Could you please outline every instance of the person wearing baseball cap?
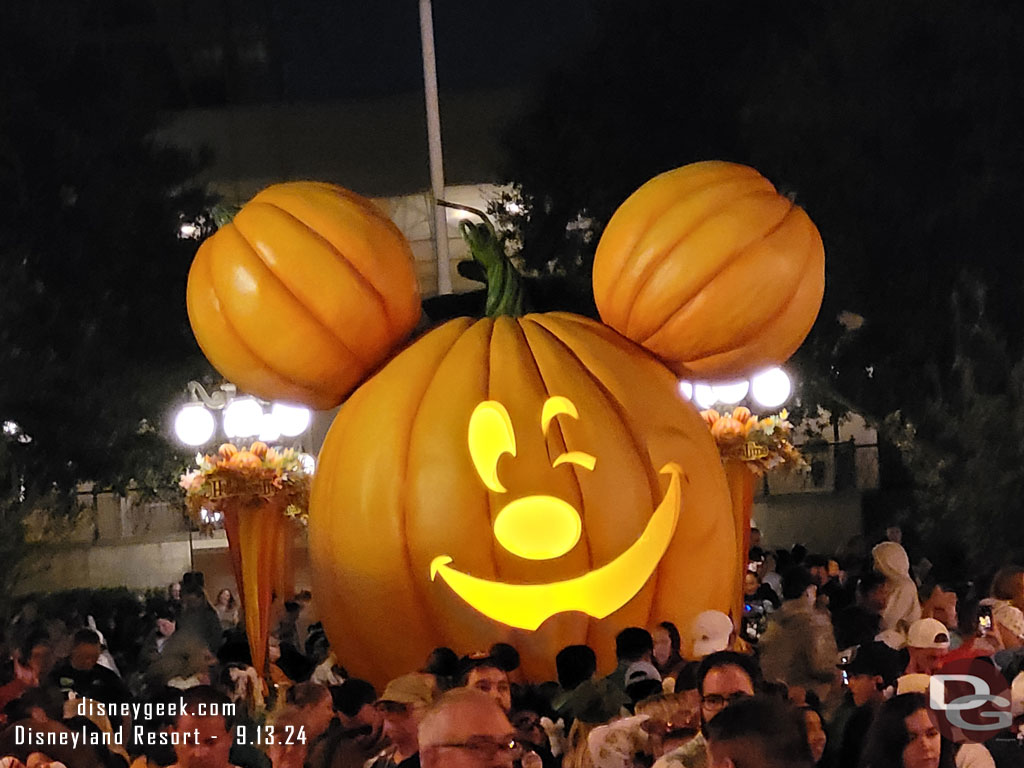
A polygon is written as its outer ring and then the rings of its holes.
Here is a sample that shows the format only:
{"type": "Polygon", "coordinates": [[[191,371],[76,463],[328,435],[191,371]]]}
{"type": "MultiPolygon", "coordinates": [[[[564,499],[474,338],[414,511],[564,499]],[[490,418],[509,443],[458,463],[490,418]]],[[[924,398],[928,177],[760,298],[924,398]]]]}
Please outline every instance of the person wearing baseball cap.
{"type": "Polygon", "coordinates": [[[402,676],[389,682],[377,703],[377,707],[382,711],[384,723],[382,732],[392,741],[392,747],[367,764],[367,768],[384,768],[388,766],[395,768],[420,768],[420,761],[417,731],[424,714],[429,706],[437,699],[439,694],[434,676],[422,673],[414,673],[402,676]]]}
{"type": "Polygon", "coordinates": [[[655,666],[651,662],[642,661],[631,664],[627,669],[625,679],[627,694],[634,704],[648,697],[662,692],[662,678],[655,666]]]}
{"type": "Polygon", "coordinates": [[[693,650],[693,656],[695,660],[700,660],[713,653],[730,649],[734,631],[732,620],[725,613],[715,610],[706,610],[697,615],[692,624],[693,650]]]}
{"type": "Polygon", "coordinates": [[[910,657],[909,662],[905,670],[905,674],[922,674],[931,675],[938,671],[950,647],[950,636],[947,627],[939,621],[933,618],[924,618],[913,622],[910,626],[907,637],[907,647],[910,657]]]}
{"type": "Polygon", "coordinates": [[[856,768],[871,723],[878,707],[886,698],[886,691],[893,687],[905,666],[905,653],[893,650],[883,642],[872,642],[859,646],[850,660],[838,666],[846,672],[848,688],[854,709],[841,718],[837,717],[833,724],[834,731],[827,745],[828,764],[841,768],[856,768]]]}

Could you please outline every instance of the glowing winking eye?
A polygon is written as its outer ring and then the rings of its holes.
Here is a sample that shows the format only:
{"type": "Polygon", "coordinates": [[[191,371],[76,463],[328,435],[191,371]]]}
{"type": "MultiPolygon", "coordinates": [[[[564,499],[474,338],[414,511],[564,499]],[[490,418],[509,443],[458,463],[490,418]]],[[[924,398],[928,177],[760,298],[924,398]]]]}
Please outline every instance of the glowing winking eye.
{"type": "MultiPolygon", "coordinates": [[[[560,415],[566,415],[574,419],[579,419],[578,410],[572,401],[562,396],[552,396],[546,400],[543,406],[541,424],[543,433],[547,435],[548,429],[553,419],[560,415]]],[[[566,463],[574,464],[589,470],[593,470],[596,464],[596,459],[593,455],[580,451],[568,451],[556,457],[552,463],[553,468],[566,463]]]]}
{"type": "Polygon", "coordinates": [[[497,464],[502,454],[508,453],[516,457],[516,443],[514,429],[509,415],[505,407],[497,401],[485,401],[477,405],[472,414],[469,425],[468,436],[469,451],[476,470],[483,483],[491,490],[500,493],[505,493],[506,489],[497,478],[497,464]]]}

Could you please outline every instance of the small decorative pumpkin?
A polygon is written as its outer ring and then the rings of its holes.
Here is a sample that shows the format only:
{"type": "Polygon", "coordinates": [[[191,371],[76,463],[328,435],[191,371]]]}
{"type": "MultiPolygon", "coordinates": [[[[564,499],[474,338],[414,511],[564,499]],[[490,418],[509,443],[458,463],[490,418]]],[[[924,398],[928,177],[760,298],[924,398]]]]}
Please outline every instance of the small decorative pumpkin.
{"type": "Polygon", "coordinates": [[[197,342],[214,367],[243,390],[263,398],[304,403],[319,410],[335,406],[414,329],[421,311],[411,249],[399,229],[370,202],[340,187],[311,181],[276,184],[260,192],[199,248],[190,271],[187,290],[188,313],[197,342]]]}
{"type": "Polygon", "coordinates": [[[593,277],[596,304],[604,322],[653,352],[680,375],[698,379],[719,379],[742,375],[783,362],[797,349],[814,323],[824,291],[824,251],[819,232],[804,211],[774,189],[771,183],[750,167],[723,162],[700,162],[661,174],[640,187],[616,211],[602,235],[595,255],[593,277]]]}
{"type": "Polygon", "coordinates": [[[726,415],[717,419],[712,426],[711,433],[715,440],[722,443],[734,443],[739,444],[745,440],[746,430],[743,423],[731,416],[726,415]]]}
{"type": "Polygon", "coordinates": [[[259,469],[262,465],[262,460],[259,456],[248,450],[241,450],[230,456],[226,462],[229,467],[236,469],[259,469]]]}

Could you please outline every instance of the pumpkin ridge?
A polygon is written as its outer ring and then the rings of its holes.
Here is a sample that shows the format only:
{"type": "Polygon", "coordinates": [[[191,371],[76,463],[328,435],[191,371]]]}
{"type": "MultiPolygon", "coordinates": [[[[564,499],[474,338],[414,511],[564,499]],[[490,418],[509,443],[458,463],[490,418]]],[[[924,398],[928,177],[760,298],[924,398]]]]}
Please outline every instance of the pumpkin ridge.
{"type": "MultiPolygon", "coordinates": [[[[791,307],[793,299],[803,290],[809,277],[805,275],[801,280],[797,281],[791,293],[765,321],[743,335],[738,342],[730,344],[723,348],[716,348],[701,357],[708,358],[748,349],[759,332],[772,325],[784,315],[791,307]]],[[[813,318],[804,335],[805,338],[813,324],[813,318]]],[[[808,257],[808,262],[812,259],[813,255],[808,257]]]]}
{"type": "MultiPolygon", "coordinates": [[[[485,488],[484,492],[487,500],[486,510],[487,518],[487,524],[492,533],[488,538],[490,550],[490,559],[494,566],[496,576],[500,577],[500,564],[497,555],[496,542],[493,533],[493,523],[496,518],[492,496],[491,492],[485,488]]],[[[494,357],[494,330],[499,318],[482,318],[490,321],[487,348],[487,364],[485,370],[487,379],[485,387],[488,399],[494,399],[491,389],[493,361],[494,357]]]]}
{"type": "MultiPolygon", "coordinates": [[[[202,277],[212,298],[212,308],[214,312],[223,322],[232,336],[232,342],[243,350],[267,372],[273,377],[286,383],[299,387],[300,385],[284,377],[272,368],[247,345],[239,330],[225,315],[220,297],[217,294],[216,289],[209,277],[210,269],[210,256],[208,251],[204,258],[200,260],[198,252],[188,276],[190,282],[193,278],[193,272],[198,269],[204,270],[202,277]]],[[[205,334],[194,334],[197,343],[204,355],[208,357],[207,350],[200,335],[205,336],[205,334]]],[[[199,300],[193,298],[193,294],[187,289],[186,302],[189,307],[193,306],[193,302],[199,300]]]]}
{"type": "MultiPolygon", "coordinates": [[[[789,309],[795,296],[799,293],[804,285],[804,281],[809,278],[805,275],[801,279],[794,282],[791,291],[765,319],[756,325],[748,325],[742,333],[738,334],[726,343],[712,348],[703,354],[702,357],[710,357],[724,353],[747,346],[761,331],[771,325],[789,309]]],[[[813,258],[813,254],[807,257],[804,266],[813,258]]],[[[676,311],[682,311],[682,306],[676,311]]],[[[790,211],[795,210],[795,205],[790,211]]]]}
{"type": "MultiPolygon", "coordinates": [[[[523,323],[528,318],[524,317],[521,321],[515,324],[529,353],[529,358],[545,391],[546,398],[552,397],[552,393],[540,367],[523,323]]],[[[576,469],[572,468],[573,483],[575,484],[581,504],[584,500],[584,493],[576,469]]],[[[589,543],[589,539],[586,539],[586,545],[588,568],[588,572],[594,569],[594,561],[592,549],[589,543]]],[[[557,429],[564,450],[568,450],[568,446],[560,424],[555,420],[554,424],[557,429]]],[[[552,459],[549,453],[548,457],[549,465],[552,459]]],[[[585,513],[585,504],[583,509],[585,513]]]]}
{"type": "MultiPolygon", "coordinates": [[[[551,397],[551,391],[544,377],[529,340],[524,324],[527,320],[536,325],[541,333],[545,332],[545,328],[535,321],[535,316],[530,315],[522,318],[517,323],[526,345],[530,352],[530,358],[544,388],[547,397],[551,397]]],[[[595,566],[593,549],[590,543],[589,536],[582,536],[581,539],[585,541],[588,569],[588,573],[594,570],[595,566]]],[[[582,487],[575,469],[572,470],[573,481],[577,489],[579,498],[581,502],[581,518],[586,512],[582,487]]],[[[586,617],[583,644],[589,644],[591,640],[591,629],[594,621],[589,617],[586,617]]],[[[556,423],[563,447],[568,450],[565,438],[560,425],[556,423]]]]}
{"type": "MultiPolygon", "coordinates": [[[[661,487],[657,484],[657,469],[652,467],[649,453],[645,445],[640,439],[626,415],[628,411],[625,407],[596,374],[590,372],[590,377],[599,392],[605,397],[611,408],[615,412],[628,435],[638,456],[646,457],[644,464],[648,480],[648,489],[652,511],[657,507],[661,487]]],[[[576,353],[574,349],[552,329],[542,323],[536,314],[533,318],[537,325],[551,336],[565,350],[566,354],[576,361],[585,371],[591,370],[576,353]]],[[[648,609],[648,621],[656,603],[659,567],[656,567],[645,584],[633,599],[634,601],[644,590],[649,590],[650,602],[648,609]]]]}
{"type": "MultiPolygon", "coordinates": [[[[406,572],[410,574],[416,574],[409,540],[408,519],[408,480],[410,473],[409,466],[412,454],[411,437],[416,429],[416,425],[430,391],[444,362],[465,335],[477,323],[471,322],[462,332],[456,335],[447,350],[436,359],[429,379],[421,394],[407,430],[407,438],[403,443],[405,455],[401,463],[401,477],[397,485],[401,489],[399,506],[401,517],[399,521],[406,572]]],[[[439,633],[435,622],[436,616],[430,608],[430,602],[425,594],[419,578],[413,577],[410,580],[422,610],[424,622],[435,636],[445,634],[443,627],[439,633]]],[[[493,336],[493,323],[491,330],[493,336]]]]}
{"type": "MultiPolygon", "coordinates": [[[[628,255],[623,261],[618,271],[621,273],[625,272],[636,263],[638,256],[636,247],[654,223],[688,198],[704,193],[717,186],[757,181],[757,176],[737,172],[735,176],[717,179],[713,178],[709,179],[703,184],[687,191],[685,198],[667,197],[664,205],[659,205],[656,210],[650,210],[643,220],[643,227],[635,226],[636,234],[629,246],[628,255]]],[[[635,301],[637,295],[644,285],[635,285],[632,294],[625,303],[631,306],[635,301]]],[[[770,190],[751,189],[746,195],[775,191],[768,180],[761,178],[769,184],[770,190]]],[[[643,284],[649,279],[650,272],[658,263],[654,263],[644,270],[643,284]]],[[[733,201],[725,200],[721,207],[709,213],[708,217],[716,214],[733,201]]],[[[692,228],[673,244],[673,248],[692,233],[692,228]]],[[[694,229],[702,223],[696,222],[694,229]]]]}
{"type": "MultiPolygon", "coordinates": [[[[640,279],[635,282],[628,306],[624,327],[628,329],[633,319],[634,314],[643,303],[640,298],[644,290],[654,277],[659,267],[674,250],[710,220],[726,211],[727,209],[751,198],[760,197],[775,198],[779,194],[773,189],[768,190],[755,190],[739,197],[723,201],[722,205],[710,211],[667,247],[662,250],[662,257],[649,265],[640,279]]],[[[695,296],[699,295],[705,286],[726,266],[736,259],[744,249],[740,248],[729,257],[718,265],[718,270],[692,292],[683,305],[688,304],[695,296]]],[[[790,206],[780,219],[780,223],[787,217],[793,205],[791,201],[790,206]]],[[[688,201],[677,201],[677,204],[683,204],[688,201]]]]}
{"type": "Polygon", "coordinates": [[[660,493],[660,487],[657,482],[657,470],[651,466],[649,453],[627,417],[628,410],[608,388],[605,384],[585,363],[576,353],[575,349],[564,339],[550,327],[541,321],[544,315],[530,315],[535,324],[555,340],[566,351],[567,355],[577,362],[581,367],[590,374],[590,378],[609,404],[611,410],[615,412],[628,435],[638,456],[647,457],[644,463],[647,473],[649,497],[652,511],[657,505],[660,493]]]}
{"type": "MultiPolygon", "coordinates": [[[[225,324],[235,335],[241,347],[247,351],[255,359],[261,362],[263,366],[278,378],[295,387],[300,388],[308,394],[315,394],[315,388],[318,382],[304,382],[295,378],[289,373],[280,370],[256,351],[247,341],[237,324],[232,321],[231,314],[226,308],[217,291],[215,282],[210,280],[209,287],[211,292],[217,300],[220,309],[219,314],[225,324]]],[[[238,228],[230,224],[252,251],[252,246],[238,228]]],[[[357,362],[363,362],[348,349],[344,348],[351,358],[357,362]]],[[[211,246],[211,259],[215,251],[212,248],[217,244],[210,240],[211,246]]],[[[212,273],[212,263],[209,268],[212,273]]]]}
{"type": "Polygon", "coordinates": [[[289,286],[282,281],[275,272],[265,261],[260,253],[237,225],[232,224],[233,227],[259,261],[266,267],[268,271],[287,294],[295,300],[297,306],[333,339],[334,339],[343,350],[361,366],[364,376],[367,371],[373,370],[376,366],[358,354],[343,340],[319,317],[309,310],[301,298],[294,293],[289,286]]]}
{"type": "Polygon", "coordinates": [[[272,206],[303,226],[314,238],[325,244],[336,257],[348,265],[356,277],[358,282],[368,288],[375,297],[386,322],[387,330],[391,333],[388,335],[394,335],[396,331],[393,320],[388,311],[388,305],[386,299],[376,286],[359,271],[355,264],[349,259],[332,243],[296,214],[272,202],[263,203],[272,206]]]}
{"type": "MultiPolygon", "coordinates": [[[[740,258],[745,251],[755,245],[762,243],[774,234],[779,231],[796,207],[795,203],[791,201],[789,207],[779,221],[768,230],[757,240],[749,243],[742,247],[737,249],[719,264],[717,271],[690,296],[665,318],[648,334],[639,343],[645,346],[649,340],[659,332],[680,313],[686,310],[707,285],[719,275],[723,269],[727,267],[740,258]]],[[[638,306],[639,302],[635,302],[630,306],[630,317],[634,307],[638,306]]]]}

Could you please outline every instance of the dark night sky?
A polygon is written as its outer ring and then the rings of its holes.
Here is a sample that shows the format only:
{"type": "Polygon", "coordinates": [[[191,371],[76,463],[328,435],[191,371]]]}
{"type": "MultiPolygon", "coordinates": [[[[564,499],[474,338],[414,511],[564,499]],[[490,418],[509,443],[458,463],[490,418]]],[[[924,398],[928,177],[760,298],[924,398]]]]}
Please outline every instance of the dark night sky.
{"type": "MultiPolygon", "coordinates": [[[[377,0],[373,3],[332,0],[278,0],[274,30],[284,66],[284,83],[287,99],[300,101],[381,96],[423,88],[418,7],[417,0],[377,0]]],[[[593,22],[592,0],[517,0],[508,3],[489,0],[434,0],[434,22],[440,90],[531,85],[558,60],[585,43],[593,22]]]]}

